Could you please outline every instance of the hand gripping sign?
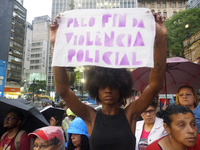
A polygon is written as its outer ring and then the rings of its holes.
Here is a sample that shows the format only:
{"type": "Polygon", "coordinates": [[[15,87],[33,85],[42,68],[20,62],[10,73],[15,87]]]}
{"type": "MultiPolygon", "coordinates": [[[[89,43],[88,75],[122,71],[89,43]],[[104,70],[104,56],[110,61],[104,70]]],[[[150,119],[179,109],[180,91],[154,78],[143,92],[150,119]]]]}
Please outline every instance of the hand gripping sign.
{"type": "Polygon", "coordinates": [[[146,66],[149,67],[153,67],[153,49],[155,34],[155,21],[153,16],[150,10],[145,8],[129,8],[127,9],[121,8],[119,9],[112,9],[108,10],[102,9],[96,9],[76,10],[68,11],[61,15],[59,26],[57,33],[55,45],[53,62],[53,66],[65,66],[72,67],[86,65],[93,65],[106,67],[113,68],[133,68],[146,66]]]}

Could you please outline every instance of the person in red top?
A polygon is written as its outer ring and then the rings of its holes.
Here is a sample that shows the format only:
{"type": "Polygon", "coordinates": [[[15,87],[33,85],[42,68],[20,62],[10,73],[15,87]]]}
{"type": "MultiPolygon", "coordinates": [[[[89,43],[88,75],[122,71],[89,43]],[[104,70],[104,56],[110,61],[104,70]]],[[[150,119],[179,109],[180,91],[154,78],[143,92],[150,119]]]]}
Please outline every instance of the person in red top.
{"type": "Polygon", "coordinates": [[[0,142],[0,150],[29,150],[30,148],[30,141],[26,132],[22,130],[20,130],[20,126],[23,120],[23,114],[20,110],[16,109],[11,109],[6,116],[4,120],[3,127],[7,129],[7,132],[2,135],[0,142]]]}
{"type": "Polygon", "coordinates": [[[167,109],[164,115],[164,127],[165,129],[168,133],[168,135],[157,140],[151,144],[145,149],[147,150],[199,150],[200,148],[200,135],[198,135],[198,131],[195,120],[193,112],[188,108],[180,105],[174,105],[172,106],[167,108],[167,109]]]}

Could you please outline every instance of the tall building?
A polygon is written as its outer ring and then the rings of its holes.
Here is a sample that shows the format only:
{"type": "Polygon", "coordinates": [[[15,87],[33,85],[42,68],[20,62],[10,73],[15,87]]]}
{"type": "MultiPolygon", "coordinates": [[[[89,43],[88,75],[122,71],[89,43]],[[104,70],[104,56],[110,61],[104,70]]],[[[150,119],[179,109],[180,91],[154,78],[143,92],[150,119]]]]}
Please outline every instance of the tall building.
{"type": "Polygon", "coordinates": [[[133,8],[137,7],[137,0],[52,0],[52,18],[55,18],[58,14],[68,10],[79,9],[103,9],[120,8],[133,8]]]}
{"type": "Polygon", "coordinates": [[[185,4],[187,0],[138,0],[138,7],[140,8],[144,8],[142,7],[153,9],[157,12],[159,12],[162,16],[163,14],[166,18],[170,18],[170,17],[178,12],[182,11],[186,9],[186,4],[185,4]]]}
{"type": "Polygon", "coordinates": [[[31,51],[32,39],[32,35],[33,29],[32,24],[31,24],[27,22],[26,21],[25,28],[25,37],[24,48],[23,61],[22,76],[22,81],[23,81],[21,89],[21,93],[27,93],[28,91],[28,75],[27,70],[30,69],[30,65],[31,51]]]}
{"type": "Polygon", "coordinates": [[[193,8],[197,7],[200,8],[200,0],[188,0],[188,2],[186,4],[187,8],[193,8]]]}
{"type": "Polygon", "coordinates": [[[3,77],[3,84],[0,83],[0,89],[2,94],[3,92],[5,96],[10,97],[17,98],[20,93],[20,89],[22,80],[22,63],[23,53],[24,39],[25,27],[26,15],[27,11],[23,6],[23,0],[1,0],[0,3],[0,11],[1,9],[0,17],[1,21],[0,26],[0,45],[1,43],[0,52],[0,58],[3,62],[3,64],[7,64],[3,67],[7,66],[4,72],[3,73],[1,72],[0,78],[2,79],[3,77]]]}
{"type": "Polygon", "coordinates": [[[50,17],[46,15],[45,16],[35,17],[32,23],[33,23],[32,26],[33,29],[32,34],[32,41],[31,46],[27,45],[28,46],[27,49],[28,50],[25,57],[30,63],[25,64],[26,72],[26,76],[27,82],[31,82],[35,79],[36,80],[45,80],[46,82],[46,76],[48,60],[47,58],[49,49],[50,49],[49,34],[49,27],[50,17]],[[30,49],[31,47],[31,51],[30,49]]]}

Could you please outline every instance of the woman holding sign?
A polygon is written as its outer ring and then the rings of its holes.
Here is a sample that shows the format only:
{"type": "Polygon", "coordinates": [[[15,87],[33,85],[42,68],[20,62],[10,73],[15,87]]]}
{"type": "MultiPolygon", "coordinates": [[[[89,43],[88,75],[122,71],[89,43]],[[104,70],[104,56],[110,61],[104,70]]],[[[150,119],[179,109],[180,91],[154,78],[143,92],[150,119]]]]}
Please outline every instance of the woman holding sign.
{"type": "MultiPolygon", "coordinates": [[[[62,67],[53,67],[56,89],[59,95],[65,100],[66,104],[75,114],[83,119],[87,126],[88,131],[90,138],[90,148],[93,150],[121,150],[125,149],[127,150],[131,150],[135,149],[135,132],[136,122],[140,114],[151,104],[154,97],[155,97],[162,87],[163,79],[165,71],[166,61],[167,30],[164,24],[164,18],[153,12],[156,22],[156,35],[154,49],[154,68],[152,68],[151,73],[149,79],[149,85],[145,89],[139,99],[133,102],[124,109],[121,109],[120,106],[124,105],[126,99],[130,96],[133,83],[131,73],[124,69],[117,69],[98,67],[91,67],[87,72],[86,86],[89,92],[90,96],[99,100],[102,104],[102,110],[98,111],[87,105],[83,104],[69,87],[69,82],[66,71],[66,68],[62,67]]],[[[53,47],[54,47],[56,34],[58,26],[57,20],[54,20],[54,24],[50,26],[50,39],[53,47]]]]}

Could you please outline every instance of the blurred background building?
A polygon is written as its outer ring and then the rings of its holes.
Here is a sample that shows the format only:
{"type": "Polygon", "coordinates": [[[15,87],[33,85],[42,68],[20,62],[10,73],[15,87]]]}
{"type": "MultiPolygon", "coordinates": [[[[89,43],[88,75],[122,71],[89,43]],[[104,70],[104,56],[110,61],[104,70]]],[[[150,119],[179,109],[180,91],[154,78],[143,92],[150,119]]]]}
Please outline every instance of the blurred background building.
{"type": "Polygon", "coordinates": [[[199,56],[200,58],[200,29],[199,31],[185,39],[183,42],[184,52],[184,57],[189,60],[193,62],[195,62],[196,61],[199,56]]]}
{"type": "Polygon", "coordinates": [[[157,12],[159,12],[159,13],[167,18],[168,18],[177,13],[178,12],[182,11],[186,9],[186,4],[187,0],[180,0],[182,1],[178,0],[138,0],[138,7],[140,8],[144,8],[142,7],[153,9],[157,12]]]}
{"type": "Polygon", "coordinates": [[[200,8],[200,0],[188,0],[186,4],[186,7],[189,8],[193,8],[197,7],[200,8]]]}
{"type": "MultiPolygon", "coordinates": [[[[0,16],[1,21],[0,26],[0,46],[1,44],[0,51],[0,59],[3,65],[1,65],[1,72],[0,79],[2,80],[0,83],[0,92],[5,94],[6,95],[14,95],[18,96],[20,93],[20,89],[22,81],[22,67],[23,55],[24,39],[25,29],[26,15],[27,11],[23,6],[23,0],[1,0],[0,3],[0,8],[1,12],[0,16]]],[[[1,93],[0,97],[2,97],[1,93]]]]}

